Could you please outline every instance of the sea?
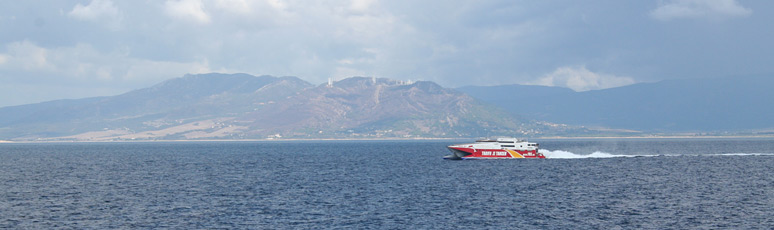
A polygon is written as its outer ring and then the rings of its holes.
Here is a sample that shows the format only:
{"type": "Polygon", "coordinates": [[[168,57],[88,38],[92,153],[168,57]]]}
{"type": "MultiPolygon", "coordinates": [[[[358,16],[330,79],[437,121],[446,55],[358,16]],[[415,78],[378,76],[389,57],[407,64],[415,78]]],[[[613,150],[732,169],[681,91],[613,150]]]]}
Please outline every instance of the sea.
{"type": "Polygon", "coordinates": [[[774,138],[660,138],[656,139],[534,139],[548,159],[483,160],[444,160],[448,145],[469,142],[473,140],[347,141],[161,142],[85,143],[0,143],[0,229],[470,229],[774,229],[774,138]]]}

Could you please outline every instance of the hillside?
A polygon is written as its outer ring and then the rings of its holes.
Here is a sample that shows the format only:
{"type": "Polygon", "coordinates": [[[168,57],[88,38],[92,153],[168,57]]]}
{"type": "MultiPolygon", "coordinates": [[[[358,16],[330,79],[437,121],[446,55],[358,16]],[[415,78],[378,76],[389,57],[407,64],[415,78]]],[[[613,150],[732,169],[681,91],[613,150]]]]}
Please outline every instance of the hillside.
{"type": "Polygon", "coordinates": [[[149,88],[141,89],[116,96],[56,101],[0,108],[0,139],[37,140],[87,133],[92,133],[87,137],[120,134],[131,134],[140,131],[157,129],[181,124],[189,121],[204,120],[221,120],[225,117],[234,116],[250,111],[255,105],[286,97],[312,85],[295,77],[285,77],[279,78],[268,76],[257,77],[245,74],[204,74],[191,75],[166,81],[149,88]]]}
{"type": "Polygon", "coordinates": [[[407,83],[388,79],[355,77],[342,80],[330,85],[316,86],[294,77],[253,76],[245,74],[201,74],[172,79],[146,89],[140,89],[116,96],[56,101],[27,105],[0,108],[0,140],[66,140],[89,141],[134,140],[246,139],[283,138],[365,138],[478,137],[494,135],[515,136],[554,135],[569,132],[590,133],[584,129],[523,119],[494,106],[488,105],[457,91],[444,88],[432,82],[407,83]]]}
{"type": "Polygon", "coordinates": [[[352,137],[364,136],[373,137],[385,136],[396,137],[452,137],[485,136],[487,132],[502,134],[522,134],[529,132],[519,119],[492,107],[485,106],[468,96],[450,89],[445,89],[432,82],[421,82],[407,84],[387,79],[381,79],[354,77],[337,82],[330,87],[325,85],[305,90],[298,95],[264,109],[249,114],[242,119],[255,121],[259,120],[272,122],[253,122],[250,129],[257,133],[269,134],[276,132],[281,135],[304,136],[312,137],[317,136],[352,137]]]}

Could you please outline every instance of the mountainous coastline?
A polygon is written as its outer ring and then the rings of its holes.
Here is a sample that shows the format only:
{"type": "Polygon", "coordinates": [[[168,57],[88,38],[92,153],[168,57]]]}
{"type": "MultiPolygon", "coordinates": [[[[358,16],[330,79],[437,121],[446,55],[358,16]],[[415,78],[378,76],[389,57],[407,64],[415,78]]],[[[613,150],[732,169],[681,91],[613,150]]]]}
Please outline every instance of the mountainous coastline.
{"type": "Polygon", "coordinates": [[[405,82],[381,78],[352,77],[334,83],[316,86],[294,77],[253,76],[245,74],[201,74],[168,80],[152,87],[133,91],[117,96],[55,101],[36,104],[0,108],[0,139],[33,141],[72,140],[81,141],[148,140],[234,139],[335,138],[426,138],[449,137],[480,137],[492,135],[527,136],[558,134],[573,130],[577,132],[589,132],[582,128],[524,119],[491,105],[486,104],[458,91],[444,88],[432,82],[405,82]]]}
{"type": "Polygon", "coordinates": [[[644,83],[602,90],[576,92],[565,88],[527,85],[473,86],[449,89],[429,81],[407,82],[382,78],[352,77],[328,84],[314,85],[295,77],[254,76],[246,74],[222,74],[212,73],[186,76],[165,81],[154,86],[114,96],[55,101],[0,108],[0,140],[29,141],[197,140],[214,139],[425,138],[468,138],[494,136],[542,137],[553,136],[639,136],[657,133],[740,133],[768,135],[774,130],[774,122],[769,115],[774,114],[774,105],[766,101],[774,95],[766,86],[774,84],[774,80],[762,77],[665,81],[653,83],[644,83]]]}
{"type": "Polygon", "coordinates": [[[577,92],[564,88],[555,87],[520,85],[494,86],[470,86],[456,89],[488,103],[497,105],[510,112],[531,119],[578,125],[603,127],[665,133],[695,132],[736,133],[741,132],[767,134],[774,130],[774,103],[769,102],[774,96],[774,92],[769,87],[774,84],[774,78],[762,76],[758,77],[734,77],[730,78],[670,80],[652,83],[642,83],[614,88],[581,92],[577,92]],[[526,113],[521,109],[515,108],[529,102],[530,111],[526,113]]]}

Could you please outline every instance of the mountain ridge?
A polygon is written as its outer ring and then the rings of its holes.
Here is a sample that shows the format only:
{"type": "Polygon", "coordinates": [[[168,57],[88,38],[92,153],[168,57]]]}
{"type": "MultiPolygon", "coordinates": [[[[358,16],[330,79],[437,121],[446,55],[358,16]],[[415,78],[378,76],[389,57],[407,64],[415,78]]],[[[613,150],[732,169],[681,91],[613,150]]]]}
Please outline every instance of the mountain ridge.
{"type": "Polygon", "coordinates": [[[134,140],[253,139],[278,138],[314,139],[319,138],[368,138],[479,137],[491,134],[517,136],[559,133],[570,129],[586,132],[582,129],[564,126],[560,128],[511,115],[496,107],[487,105],[467,95],[431,82],[406,82],[382,78],[352,77],[335,82],[331,85],[324,84],[316,86],[295,77],[254,76],[245,74],[222,74],[212,73],[186,76],[165,81],[153,86],[114,96],[58,101],[20,106],[0,108],[0,120],[6,121],[0,125],[0,139],[53,141],[60,140],[93,141],[134,140]]]}
{"type": "Polygon", "coordinates": [[[295,77],[254,76],[247,74],[225,74],[212,73],[185,76],[164,81],[153,86],[113,96],[60,100],[0,108],[0,140],[77,140],[81,141],[136,140],[252,139],[279,138],[313,139],[322,138],[393,138],[515,136],[639,136],[657,133],[737,133],[741,132],[764,133],[774,131],[774,122],[765,115],[774,113],[774,105],[765,101],[774,95],[766,86],[774,84],[774,80],[765,77],[673,80],[638,84],[608,89],[578,92],[566,88],[523,85],[471,86],[449,89],[428,81],[408,82],[384,78],[354,77],[327,84],[314,85],[295,77]]]}
{"type": "Polygon", "coordinates": [[[512,113],[520,112],[507,107],[515,104],[510,101],[525,100],[534,104],[531,113],[518,113],[532,119],[576,125],[605,127],[667,133],[686,132],[742,132],[774,128],[774,119],[770,118],[774,111],[774,105],[765,101],[769,98],[774,98],[774,91],[769,89],[774,83],[774,79],[766,76],[670,80],[650,83],[642,83],[607,89],[577,92],[551,88],[553,92],[543,91],[541,95],[521,94],[515,97],[512,93],[526,88],[533,91],[542,86],[494,87],[481,87],[473,86],[457,88],[459,90],[488,103],[503,105],[505,109],[512,113]]]}

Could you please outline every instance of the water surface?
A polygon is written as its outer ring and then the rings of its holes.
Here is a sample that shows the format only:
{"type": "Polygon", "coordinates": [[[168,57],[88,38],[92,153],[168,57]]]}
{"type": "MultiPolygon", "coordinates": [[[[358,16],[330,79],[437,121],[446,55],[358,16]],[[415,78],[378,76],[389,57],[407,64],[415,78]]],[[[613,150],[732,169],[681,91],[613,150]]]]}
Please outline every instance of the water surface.
{"type": "Polygon", "coordinates": [[[771,229],[774,225],[774,139],[637,139],[633,140],[537,140],[546,154],[555,159],[447,161],[441,159],[451,141],[221,142],[0,144],[0,228],[359,228],[511,228],[534,229],[634,228],[675,229],[698,228],[771,229]]]}

